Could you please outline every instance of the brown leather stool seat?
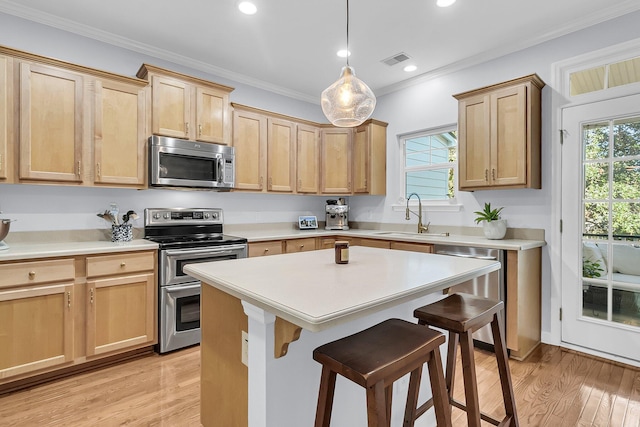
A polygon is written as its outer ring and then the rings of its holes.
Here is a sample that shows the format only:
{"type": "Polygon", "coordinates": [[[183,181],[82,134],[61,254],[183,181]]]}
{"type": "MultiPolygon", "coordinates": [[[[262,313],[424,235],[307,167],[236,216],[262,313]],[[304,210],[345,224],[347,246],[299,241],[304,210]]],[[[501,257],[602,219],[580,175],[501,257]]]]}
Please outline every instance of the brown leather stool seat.
{"type": "MultiPolygon", "coordinates": [[[[414,316],[419,319],[419,324],[431,326],[447,330],[449,334],[449,338],[446,371],[446,381],[449,400],[452,405],[467,411],[468,426],[480,427],[481,419],[495,425],[506,426],[518,426],[518,421],[512,384],[504,338],[498,318],[498,314],[503,308],[503,302],[461,293],[455,293],[439,301],[414,310],[414,316]],[[500,421],[480,412],[477,387],[472,333],[487,324],[491,324],[492,333],[506,416],[500,421]],[[466,400],[464,404],[453,399],[453,390],[458,342],[461,348],[462,366],[466,400]]],[[[418,416],[428,408],[428,402],[417,409],[418,416]]]]}
{"type": "Polygon", "coordinates": [[[313,358],[323,365],[319,393],[315,427],[329,427],[337,373],[358,384],[366,389],[368,426],[388,427],[390,420],[393,382],[411,371],[404,426],[413,426],[416,418],[415,413],[423,364],[428,363],[433,398],[438,426],[451,426],[450,409],[448,404],[439,346],[445,342],[444,335],[431,329],[399,319],[390,319],[347,337],[322,345],[314,350],[313,358]]]}

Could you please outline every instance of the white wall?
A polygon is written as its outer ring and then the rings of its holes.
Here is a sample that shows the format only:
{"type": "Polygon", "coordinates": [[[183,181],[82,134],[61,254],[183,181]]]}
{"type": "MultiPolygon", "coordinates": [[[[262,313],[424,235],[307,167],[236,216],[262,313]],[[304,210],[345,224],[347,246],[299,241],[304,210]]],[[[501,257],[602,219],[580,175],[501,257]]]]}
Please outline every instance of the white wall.
{"type": "MultiPolygon", "coordinates": [[[[351,220],[404,223],[404,213],[391,211],[399,196],[398,147],[396,136],[403,133],[455,123],[457,119],[457,105],[453,94],[536,72],[547,84],[543,92],[542,190],[501,190],[461,193],[459,199],[463,206],[460,212],[428,211],[426,219],[434,224],[468,226],[474,225],[472,212],[488,201],[497,206],[505,206],[504,215],[511,227],[541,228],[546,230],[548,236],[555,231],[551,224],[552,198],[551,144],[552,140],[550,94],[556,88],[551,87],[551,65],[557,61],[640,37],[640,11],[465,70],[455,72],[379,97],[375,117],[388,123],[388,195],[350,197],[351,220]]],[[[0,185],[0,208],[6,217],[20,219],[11,229],[18,231],[98,228],[105,225],[94,215],[114,200],[124,209],[142,210],[146,207],[179,206],[215,206],[224,208],[226,222],[230,224],[295,221],[300,214],[313,214],[323,218],[325,196],[289,196],[156,190],[136,191],[132,190],[23,185],[0,185]]],[[[231,95],[232,101],[306,119],[324,122],[319,106],[291,99],[157,59],[0,13],[0,44],[38,54],[131,76],[135,74],[141,63],[147,62],[235,87],[231,95]]],[[[551,248],[546,247],[543,254],[543,331],[548,334],[552,326],[549,309],[552,298],[549,255],[551,248]]]]}

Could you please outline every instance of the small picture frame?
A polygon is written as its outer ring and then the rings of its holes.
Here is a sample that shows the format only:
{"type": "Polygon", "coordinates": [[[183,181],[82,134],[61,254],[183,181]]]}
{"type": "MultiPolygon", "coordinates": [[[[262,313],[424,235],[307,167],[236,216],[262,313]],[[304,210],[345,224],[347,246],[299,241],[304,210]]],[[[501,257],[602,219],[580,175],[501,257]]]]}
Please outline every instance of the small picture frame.
{"type": "Polygon", "coordinates": [[[299,229],[303,230],[304,229],[316,229],[318,228],[317,217],[315,216],[299,216],[298,225],[299,225],[299,229]]]}

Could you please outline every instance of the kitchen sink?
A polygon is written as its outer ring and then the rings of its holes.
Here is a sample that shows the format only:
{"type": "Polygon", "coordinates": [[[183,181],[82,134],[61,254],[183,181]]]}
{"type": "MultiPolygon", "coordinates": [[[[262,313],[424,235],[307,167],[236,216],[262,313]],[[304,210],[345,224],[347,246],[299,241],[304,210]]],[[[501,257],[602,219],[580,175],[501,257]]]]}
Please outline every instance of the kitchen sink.
{"type": "Polygon", "coordinates": [[[435,233],[422,233],[412,232],[390,231],[383,231],[379,232],[372,233],[375,235],[384,236],[402,236],[423,237],[449,237],[449,232],[435,233]]]}

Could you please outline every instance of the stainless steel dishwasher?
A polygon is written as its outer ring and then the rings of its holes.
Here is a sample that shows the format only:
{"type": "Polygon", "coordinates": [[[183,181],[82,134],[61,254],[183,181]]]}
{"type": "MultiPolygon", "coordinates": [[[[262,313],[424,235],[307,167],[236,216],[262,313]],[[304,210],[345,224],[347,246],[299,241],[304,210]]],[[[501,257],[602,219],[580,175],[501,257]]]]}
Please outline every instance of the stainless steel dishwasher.
{"type": "MultiPolygon", "coordinates": [[[[500,313],[499,318],[503,332],[503,336],[506,336],[505,314],[506,306],[506,290],[505,286],[506,280],[506,265],[504,257],[504,251],[499,249],[435,244],[434,248],[434,253],[444,255],[468,258],[474,258],[492,260],[498,260],[501,264],[501,269],[483,276],[462,283],[450,288],[449,293],[459,292],[466,293],[502,301],[505,303],[505,309],[500,313]]],[[[476,331],[473,335],[475,346],[493,351],[493,339],[490,324],[476,331]]]]}

